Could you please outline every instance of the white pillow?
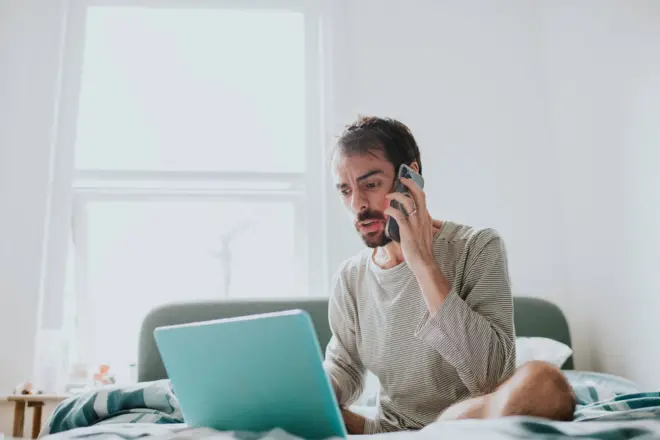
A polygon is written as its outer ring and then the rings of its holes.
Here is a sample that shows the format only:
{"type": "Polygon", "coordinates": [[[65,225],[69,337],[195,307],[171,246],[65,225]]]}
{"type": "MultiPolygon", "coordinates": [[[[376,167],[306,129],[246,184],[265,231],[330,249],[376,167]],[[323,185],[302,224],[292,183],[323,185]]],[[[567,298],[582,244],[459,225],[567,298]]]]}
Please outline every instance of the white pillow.
{"type": "Polygon", "coordinates": [[[571,348],[560,342],[548,338],[538,337],[516,337],[516,368],[530,361],[538,360],[548,362],[560,369],[564,363],[573,353],[571,348]]]}

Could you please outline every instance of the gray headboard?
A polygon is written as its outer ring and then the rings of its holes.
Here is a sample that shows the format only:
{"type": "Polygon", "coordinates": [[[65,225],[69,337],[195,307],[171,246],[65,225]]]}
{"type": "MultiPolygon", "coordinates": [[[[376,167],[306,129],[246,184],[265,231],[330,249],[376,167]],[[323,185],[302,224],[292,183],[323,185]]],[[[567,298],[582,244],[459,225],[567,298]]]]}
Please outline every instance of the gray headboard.
{"type": "MultiPolygon", "coordinates": [[[[138,378],[139,382],[157,380],[167,377],[153,335],[154,329],[161,326],[178,324],[294,309],[304,309],[311,315],[321,347],[325,348],[331,337],[327,316],[328,310],[328,299],[317,299],[214,301],[191,302],[167,304],[151,311],[144,319],[140,333],[138,363],[138,378]]],[[[551,338],[572,347],[568,324],[561,310],[555,305],[545,300],[525,297],[514,297],[514,317],[517,336],[535,336],[551,338]]],[[[571,357],[564,365],[563,369],[573,369],[573,361],[571,357]]]]}

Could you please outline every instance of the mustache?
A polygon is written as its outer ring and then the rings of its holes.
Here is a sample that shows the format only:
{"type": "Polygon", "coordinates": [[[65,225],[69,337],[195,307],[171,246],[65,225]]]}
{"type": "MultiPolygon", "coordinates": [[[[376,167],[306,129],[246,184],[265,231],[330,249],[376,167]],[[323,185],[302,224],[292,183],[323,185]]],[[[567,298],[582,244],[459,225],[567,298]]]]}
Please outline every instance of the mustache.
{"type": "Polygon", "coordinates": [[[371,220],[385,220],[385,216],[383,212],[370,210],[366,210],[359,213],[357,219],[357,223],[364,221],[371,220]]]}

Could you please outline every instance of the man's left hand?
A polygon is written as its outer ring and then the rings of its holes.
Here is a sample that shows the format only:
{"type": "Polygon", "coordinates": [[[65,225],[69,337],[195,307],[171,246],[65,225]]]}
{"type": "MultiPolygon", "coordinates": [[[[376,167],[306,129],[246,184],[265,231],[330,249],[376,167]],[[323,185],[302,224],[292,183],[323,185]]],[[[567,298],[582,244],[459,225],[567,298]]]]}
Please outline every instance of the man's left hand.
{"type": "Polygon", "coordinates": [[[405,213],[391,206],[387,208],[384,212],[395,219],[399,225],[400,243],[404,257],[414,274],[436,263],[432,250],[434,231],[434,222],[427,209],[425,194],[416,182],[407,178],[401,178],[401,182],[409,189],[410,195],[394,192],[385,196],[390,200],[396,200],[404,207],[405,213]]]}
{"type": "Polygon", "coordinates": [[[353,434],[358,435],[364,434],[366,418],[360,415],[346,409],[341,409],[342,416],[347,430],[349,434],[353,434]]]}

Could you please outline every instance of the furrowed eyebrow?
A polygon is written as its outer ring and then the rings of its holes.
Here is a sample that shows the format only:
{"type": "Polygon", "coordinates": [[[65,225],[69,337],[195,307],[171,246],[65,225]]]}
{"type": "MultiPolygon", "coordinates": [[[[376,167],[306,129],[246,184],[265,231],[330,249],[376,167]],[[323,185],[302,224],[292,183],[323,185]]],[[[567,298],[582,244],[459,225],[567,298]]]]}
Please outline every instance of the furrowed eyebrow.
{"type": "MultiPolygon", "coordinates": [[[[375,169],[377,170],[372,170],[360,176],[356,179],[359,182],[365,180],[374,175],[383,174],[385,173],[381,170],[375,169]]],[[[350,186],[346,183],[340,183],[336,185],[337,190],[338,189],[342,189],[347,188],[350,186]]]]}
{"type": "Polygon", "coordinates": [[[372,170],[357,178],[357,181],[361,181],[366,179],[374,175],[379,174],[383,174],[383,171],[381,170],[372,170]]]}

